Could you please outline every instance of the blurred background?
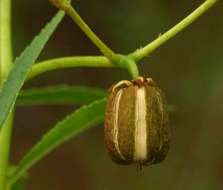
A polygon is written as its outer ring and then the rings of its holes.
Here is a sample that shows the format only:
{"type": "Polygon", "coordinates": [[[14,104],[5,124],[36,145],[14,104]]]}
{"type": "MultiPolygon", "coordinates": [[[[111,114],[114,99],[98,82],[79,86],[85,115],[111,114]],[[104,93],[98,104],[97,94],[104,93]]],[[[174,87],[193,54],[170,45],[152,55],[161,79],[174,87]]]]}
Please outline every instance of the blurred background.
{"type": "MultiPolygon", "coordinates": [[[[170,151],[165,161],[158,165],[143,168],[142,172],[137,172],[136,166],[119,166],[113,163],[108,157],[104,146],[103,135],[103,125],[94,128],[78,136],[54,151],[30,170],[28,180],[26,184],[28,190],[60,190],[64,189],[85,190],[144,190],[148,189],[161,190],[223,190],[223,40],[223,2],[219,1],[215,6],[188,28],[160,48],[148,58],[144,59],[139,66],[141,74],[152,77],[165,92],[169,103],[176,106],[176,111],[170,114],[171,125],[173,132],[173,138],[170,151]]],[[[111,1],[105,0],[73,0],[79,13],[101,38],[114,50],[121,53],[128,53],[146,44],[181,20],[205,0],[115,0],[111,1]]],[[[58,121],[78,107],[73,106],[49,106],[17,107],[15,126],[13,137],[11,162],[16,164],[39,138],[58,121]]],[[[49,4],[47,0],[32,1],[26,0],[13,1],[13,40],[15,56],[19,55],[23,49],[55,13],[56,9],[49,4]]],[[[123,79],[130,79],[126,71],[115,69],[74,68],[47,73],[29,82],[24,88],[40,87],[57,84],[85,85],[107,89],[112,84],[123,79]]],[[[65,17],[41,55],[40,60],[56,57],[82,55],[96,55],[101,54],[89,40],[72,21],[69,17],[65,17]]]]}

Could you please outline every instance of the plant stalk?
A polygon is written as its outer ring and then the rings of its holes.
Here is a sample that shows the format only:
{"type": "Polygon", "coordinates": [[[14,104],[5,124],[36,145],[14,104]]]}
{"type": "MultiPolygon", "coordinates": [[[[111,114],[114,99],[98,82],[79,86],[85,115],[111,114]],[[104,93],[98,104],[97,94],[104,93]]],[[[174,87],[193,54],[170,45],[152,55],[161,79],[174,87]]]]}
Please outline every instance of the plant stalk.
{"type": "Polygon", "coordinates": [[[136,62],[137,61],[138,61],[145,57],[149,55],[159,47],[172,38],[181,31],[192,23],[203,14],[216,3],[219,1],[217,0],[207,0],[188,16],[164,34],[160,36],[152,42],[142,48],[137,50],[134,52],[130,54],[136,62]]]}
{"type": "Polygon", "coordinates": [[[98,37],[93,31],[85,22],[71,4],[70,1],[66,0],[49,0],[51,3],[52,4],[60,9],[64,10],[73,20],[88,37],[100,50],[107,58],[111,60],[114,55],[114,52],[98,37]]]}
{"type": "Polygon", "coordinates": [[[10,69],[12,64],[12,56],[11,29],[11,0],[0,0],[0,83],[3,83],[4,79],[5,80],[10,69]]]}
{"type": "Polygon", "coordinates": [[[56,58],[39,62],[34,64],[26,80],[27,81],[40,75],[46,72],[67,68],[80,67],[93,67],[100,68],[98,67],[105,68],[111,68],[113,67],[122,68],[126,70],[130,73],[133,78],[136,78],[139,74],[136,64],[132,58],[128,56],[115,54],[114,58],[116,58],[111,61],[109,59],[104,56],[78,56],[66,57],[56,58]]]}
{"type": "Polygon", "coordinates": [[[13,114],[10,114],[10,115],[3,126],[0,133],[0,189],[2,190],[6,190],[7,180],[8,165],[10,150],[10,146],[11,136],[13,121],[13,114]]]}
{"type": "MultiPolygon", "coordinates": [[[[11,0],[0,0],[0,88],[6,79],[9,72],[11,68],[13,60],[12,55],[11,31],[11,30],[11,0]]],[[[11,113],[2,127],[0,131],[0,190],[5,190],[7,187],[7,177],[10,148],[11,135],[13,123],[13,113],[11,113]]]]}
{"type": "Polygon", "coordinates": [[[95,67],[110,68],[115,66],[109,61],[109,59],[104,56],[73,56],[71,57],[66,57],[56,58],[39,62],[34,64],[26,80],[27,81],[37,76],[46,72],[60,69],[78,67],[95,67]]]}

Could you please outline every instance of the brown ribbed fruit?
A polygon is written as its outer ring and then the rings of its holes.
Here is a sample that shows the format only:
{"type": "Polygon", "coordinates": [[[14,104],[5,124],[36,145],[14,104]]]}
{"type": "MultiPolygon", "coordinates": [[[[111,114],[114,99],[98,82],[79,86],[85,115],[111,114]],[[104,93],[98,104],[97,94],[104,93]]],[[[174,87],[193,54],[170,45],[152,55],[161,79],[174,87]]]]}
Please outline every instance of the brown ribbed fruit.
{"type": "Polygon", "coordinates": [[[125,164],[137,163],[140,165],[148,165],[158,163],[162,161],[165,158],[169,148],[170,136],[170,129],[168,125],[168,116],[166,102],[165,98],[162,92],[155,84],[151,78],[138,77],[136,80],[130,81],[121,81],[111,87],[106,110],[105,121],[105,145],[112,160],[119,164],[127,165],[125,164]]]}

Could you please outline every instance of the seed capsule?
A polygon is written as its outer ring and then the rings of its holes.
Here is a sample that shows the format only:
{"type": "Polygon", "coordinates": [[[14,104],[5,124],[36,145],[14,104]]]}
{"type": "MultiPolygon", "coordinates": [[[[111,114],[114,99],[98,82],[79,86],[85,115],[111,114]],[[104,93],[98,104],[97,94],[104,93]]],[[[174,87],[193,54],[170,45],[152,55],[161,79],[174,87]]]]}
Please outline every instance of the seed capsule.
{"type": "Polygon", "coordinates": [[[155,84],[151,78],[140,77],[132,81],[120,81],[110,89],[106,111],[105,126],[105,143],[109,154],[112,159],[119,164],[126,164],[137,163],[140,165],[148,165],[161,162],[165,157],[169,148],[170,134],[170,130],[168,126],[168,116],[165,98],[162,92],[155,84]]]}

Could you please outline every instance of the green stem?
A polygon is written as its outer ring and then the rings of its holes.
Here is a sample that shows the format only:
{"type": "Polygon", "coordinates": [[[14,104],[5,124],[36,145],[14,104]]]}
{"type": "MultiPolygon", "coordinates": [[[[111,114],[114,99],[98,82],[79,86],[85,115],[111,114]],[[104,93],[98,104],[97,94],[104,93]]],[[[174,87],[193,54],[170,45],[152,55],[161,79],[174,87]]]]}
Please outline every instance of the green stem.
{"type": "Polygon", "coordinates": [[[136,62],[132,57],[127,55],[127,56],[125,55],[117,54],[113,57],[112,62],[112,63],[118,67],[126,69],[131,75],[133,79],[135,79],[139,76],[139,72],[136,62]]]}
{"type": "Polygon", "coordinates": [[[49,0],[52,4],[60,9],[64,10],[74,21],[91,40],[101,51],[111,62],[112,64],[117,65],[116,63],[122,63],[121,67],[126,68],[132,76],[134,78],[136,78],[138,75],[139,74],[137,66],[135,62],[136,61],[129,57],[131,56],[126,56],[118,54],[116,54],[96,35],[84,21],[80,16],[78,13],[72,6],[68,0],[49,0]]]}
{"type": "Polygon", "coordinates": [[[8,165],[10,146],[11,133],[12,129],[13,121],[13,114],[11,114],[6,121],[1,130],[0,135],[0,171],[0,188],[1,190],[5,190],[6,189],[7,181],[6,182],[7,177],[8,165]]]}
{"type": "Polygon", "coordinates": [[[79,56],[75,57],[70,57],[58,58],[45,61],[34,64],[30,73],[27,79],[28,80],[29,80],[39,75],[49,71],[66,68],[79,67],[106,67],[104,68],[114,67],[114,66],[106,57],[102,56],[83,56],[77,57],[79,56]]]}
{"type": "Polygon", "coordinates": [[[44,61],[34,64],[26,80],[27,81],[37,76],[49,71],[57,70],[66,68],[79,67],[98,67],[109,68],[114,67],[126,69],[130,74],[133,78],[136,78],[139,74],[137,66],[134,60],[129,56],[122,55],[116,54],[111,62],[108,58],[107,58],[103,56],[79,56],[69,57],[57,58],[44,61]]]}
{"type": "MultiPolygon", "coordinates": [[[[0,86],[1,86],[5,79],[6,79],[12,65],[13,60],[12,55],[11,34],[11,1],[9,0],[0,0],[0,86]]],[[[10,148],[11,134],[13,123],[13,114],[11,113],[8,117],[8,118],[2,127],[0,131],[0,190],[5,190],[7,185],[7,176],[10,148]]]]}
{"type": "Polygon", "coordinates": [[[130,55],[137,61],[140,60],[146,56],[147,56],[167,41],[172,38],[181,31],[188,26],[215,4],[218,0],[206,0],[204,3],[188,16],[172,28],[168,31],[149,44],[142,48],[137,50],[130,55]]]}
{"type": "Polygon", "coordinates": [[[98,37],[85,22],[80,16],[78,13],[72,6],[68,0],[49,0],[52,4],[61,9],[65,11],[73,20],[81,29],[89,38],[100,50],[107,58],[111,60],[114,54],[114,52],[98,37]]]}
{"type": "Polygon", "coordinates": [[[2,83],[5,79],[11,67],[12,61],[11,34],[11,1],[9,0],[0,0],[0,83],[2,83]]]}

